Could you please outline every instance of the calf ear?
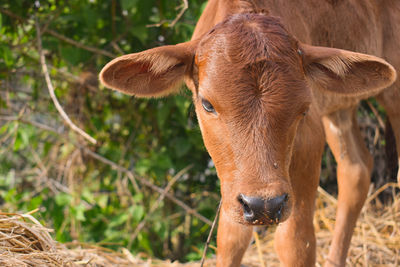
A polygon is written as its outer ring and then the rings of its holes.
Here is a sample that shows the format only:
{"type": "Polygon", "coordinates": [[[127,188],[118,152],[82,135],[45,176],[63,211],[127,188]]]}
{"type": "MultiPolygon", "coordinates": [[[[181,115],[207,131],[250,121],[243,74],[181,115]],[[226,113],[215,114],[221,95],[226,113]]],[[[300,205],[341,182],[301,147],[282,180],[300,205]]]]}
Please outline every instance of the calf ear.
{"type": "Polygon", "coordinates": [[[374,95],[385,88],[391,85],[396,79],[396,72],[394,68],[383,59],[373,56],[339,49],[324,47],[320,47],[301,44],[299,48],[303,57],[303,63],[306,75],[312,86],[322,90],[343,95],[365,98],[374,95]]]}
{"type": "Polygon", "coordinates": [[[122,92],[130,95],[134,95],[140,97],[158,97],[167,95],[178,90],[183,81],[185,75],[190,71],[194,56],[197,41],[191,41],[182,44],[158,47],[138,53],[130,54],[119,57],[108,63],[102,70],[99,76],[100,80],[105,86],[122,92]]]}

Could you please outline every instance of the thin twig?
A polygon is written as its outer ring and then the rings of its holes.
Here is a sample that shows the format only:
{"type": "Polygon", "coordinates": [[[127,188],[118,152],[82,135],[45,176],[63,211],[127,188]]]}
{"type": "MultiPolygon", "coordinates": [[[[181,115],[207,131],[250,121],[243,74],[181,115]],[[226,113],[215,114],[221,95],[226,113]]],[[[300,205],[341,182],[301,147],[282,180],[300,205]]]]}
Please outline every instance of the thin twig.
{"type": "MultiPolygon", "coordinates": [[[[110,166],[114,169],[125,173],[133,184],[135,181],[135,177],[143,184],[153,190],[161,194],[163,194],[164,191],[165,190],[153,184],[146,179],[142,177],[135,176],[132,172],[127,169],[104,157],[92,151],[87,148],[80,145],[75,142],[70,142],[74,145],[78,147],[84,151],[88,155],[110,166]]],[[[188,213],[196,217],[201,221],[209,225],[212,225],[212,222],[208,219],[200,214],[195,210],[191,208],[182,201],[178,199],[174,196],[169,193],[165,193],[165,197],[166,197],[176,204],[182,208],[188,213]]],[[[38,127],[40,129],[52,132],[61,136],[63,136],[61,132],[49,126],[34,122],[21,119],[19,121],[38,127]]],[[[10,121],[12,117],[9,117],[6,119],[10,121]]],[[[18,120],[18,117],[15,116],[15,120],[18,120]]]]}
{"type": "MultiPolygon", "coordinates": [[[[142,177],[136,176],[134,176],[132,172],[125,168],[111,161],[96,153],[95,153],[88,149],[84,147],[82,147],[85,153],[90,156],[110,166],[116,170],[118,170],[125,173],[130,177],[136,177],[136,179],[146,186],[159,193],[162,194],[164,193],[164,189],[157,186],[153,184],[146,179],[142,177]]],[[[183,202],[171,194],[169,193],[165,193],[165,197],[169,198],[169,199],[182,208],[188,213],[196,217],[205,223],[209,225],[213,225],[211,221],[200,214],[195,210],[191,208],[183,202]]]]}
{"type": "Polygon", "coordinates": [[[139,223],[131,237],[128,246],[129,249],[136,238],[139,233],[143,228],[144,227],[146,222],[151,215],[158,207],[165,197],[166,194],[171,188],[189,169],[193,167],[193,165],[191,164],[180,171],[172,178],[164,189],[164,191],[159,197],[156,202],[154,202],[150,209],[146,214],[142,221],[139,223]]]}
{"type": "Polygon", "coordinates": [[[388,188],[391,187],[396,188],[400,187],[397,183],[388,183],[379,188],[370,196],[366,199],[364,206],[365,206],[374,199],[382,192],[388,188]]]}
{"type": "MultiPolygon", "coordinates": [[[[49,23],[47,24],[46,24],[42,31],[42,33],[47,33],[53,36],[54,37],[79,48],[95,53],[106,56],[111,58],[115,58],[116,56],[114,54],[104,50],[94,47],[86,45],[69,38],[58,33],[48,28],[49,23]]],[[[26,22],[26,19],[6,9],[0,8],[0,12],[10,17],[18,20],[23,23],[26,22]]]]}
{"type": "Polygon", "coordinates": [[[46,29],[45,33],[47,33],[63,41],[79,48],[81,48],[88,51],[106,56],[110,58],[114,58],[117,56],[107,51],[93,47],[86,45],[64,36],[50,29],[46,29]]]}
{"type": "Polygon", "coordinates": [[[373,113],[374,115],[377,119],[379,125],[383,130],[384,131],[385,131],[385,127],[386,128],[383,120],[379,113],[376,109],[370,102],[371,101],[366,101],[369,107],[373,113]]]}
{"type": "Polygon", "coordinates": [[[43,130],[51,132],[58,134],[61,134],[61,131],[53,128],[44,124],[35,121],[31,121],[23,118],[19,118],[19,116],[0,116],[0,120],[9,121],[18,121],[27,124],[29,124],[43,130]]]}
{"type": "Polygon", "coordinates": [[[25,20],[24,18],[6,9],[0,8],[0,12],[14,19],[16,19],[20,21],[20,22],[24,22],[25,20]]]}
{"type": "Polygon", "coordinates": [[[114,49],[115,50],[119,53],[122,54],[124,54],[124,51],[118,46],[117,42],[113,41],[110,42],[111,45],[114,49]]]}
{"type": "Polygon", "coordinates": [[[35,22],[37,34],[38,47],[40,59],[40,63],[41,63],[43,73],[45,77],[46,82],[50,96],[51,97],[56,108],[60,114],[61,116],[71,128],[73,130],[82,136],[90,142],[94,144],[96,144],[96,140],[82,130],[71,121],[59,103],[55,95],[54,90],[47,67],[44,54],[42,48],[42,44],[40,28],[39,23],[37,17],[35,17],[35,22]]]}
{"type": "Polygon", "coordinates": [[[213,233],[214,229],[216,225],[217,220],[219,216],[220,210],[222,204],[222,200],[220,200],[219,205],[217,210],[216,215],[212,224],[207,240],[204,248],[202,257],[200,265],[200,267],[203,267],[206,256],[207,250],[211,240],[211,237],[213,233]]]}
{"type": "MultiPolygon", "coordinates": [[[[180,19],[183,15],[184,13],[188,8],[189,7],[188,2],[187,0],[182,0],[182,4],[177,8],[181,8],[180,12],[178,14],[172,22],[168,24],[168,27],[172,28],[172,27],[176,26],[175,25],[180,19]]],[[[159,27],[165,23],[169,21],[165,20],[163,20],[159,22],[160,23],[146,25],[146,27],[159,27]]]]}
{"type": "Polygon", "coordinates": [[[317,190],[318,192],[319,193],[330,201],[332,204],[337,205],[337,199],[331,195],[321,187],[319,185],[317,190]]]}
{"type": "MultiPolygon", "coordinates": [[[[46,63],[47,67],[52,71],[55,71],[57,76],[58,75],[62,77],[59,78],[66,79],[67,79],[72,82],[82,83],[82,78],[71,73],[66,70],[67,69],[58,68],[54,66],[49,63],[46,63]]],[[[39,61],[41,60],[34,57],[28,53],[21,52],[21,55],[25,56],[35,61],[41,62],[39,61]]],[[[93,91],[98,92],[98,88],[89,84],[86,83],[85,86],[89,89],[93,91]]]]}
{"type": "Polygon", "coordinates": [[[181,10],[180,11],[176,17],[169,25],[169,27],[173,27],[179,20],[183,15],[184,13],[188,8],[189,7],[188,2],[187,0],[181,0],[183,1],[181,10]]]}

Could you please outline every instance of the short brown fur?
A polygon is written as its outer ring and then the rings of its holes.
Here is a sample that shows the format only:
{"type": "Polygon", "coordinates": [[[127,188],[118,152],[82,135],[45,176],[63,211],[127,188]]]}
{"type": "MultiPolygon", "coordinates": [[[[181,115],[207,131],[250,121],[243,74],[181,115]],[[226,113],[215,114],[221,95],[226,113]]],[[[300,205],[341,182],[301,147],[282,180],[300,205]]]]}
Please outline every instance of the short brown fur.
{"type": "MultiPolygon", "coordinates": [[[[337,217],[331,248],[325,266],[344,266],[353,229],[368,191],[372,160],[362,140],[355,114],[358,103],[362,99],[379,94],[377,99],[387,110],[400,152],[400,88],[394,68],[379,56],[386,59],[399,69],[400,59],[396,54],[400,39],[400,3],[393,1],[334,1],[210,0],[196,27],[192,41],[174,46],[161,47],[117,58],[105,66],[100,75],[101,81],[107,86],[126,93],[142,97],[162,96],[171,93],[184,80],[192,92],[198,118],[205,144],[215,164],[221,182],[222,206],[218,234],[217,266],[238,266],[251,238],[252,225],[243,219],[243,209],[236,196],[243,194],[268,199],[285,194],[290,196],[276,231],[276,250],[283,266],[315,266],[315,244],[313,224],[314,202],[319,179],[321,158],[325,141],[329,144],[338,163],[338,181],[339,189],[337,217]],[[209,113],[201,106],[205,99],[212,104],[214,111],[209,113]]],[[[271,224],[267,218],[253,224],[271,224]]]]}

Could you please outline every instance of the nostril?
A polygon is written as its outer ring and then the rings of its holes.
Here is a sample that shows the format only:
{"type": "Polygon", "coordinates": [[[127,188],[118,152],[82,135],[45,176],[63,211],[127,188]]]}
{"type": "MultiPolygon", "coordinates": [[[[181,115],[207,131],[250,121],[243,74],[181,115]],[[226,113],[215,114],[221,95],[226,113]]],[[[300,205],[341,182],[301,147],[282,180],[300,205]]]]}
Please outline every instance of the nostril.
{"type": "Polygon", "coordinates": [[[244,203],[243,196],[241,193],[237,198],[237,199],[242,206],[247,205],[244,203]]]}
{"type": "Polygon", "coordinates": [[[280,221],[282,216],[283,210],[286,206],[286,204],[289,198],[288,194],[283,194],[285,195],[282,195],[273,199],[270,199],[267,204],[269,212],[268,212],[271,219],[275,221],[277,223],[280,221]]]}
{"type": "Polygon", "coordinates": [[[241,194],[236,198],[242,207],[244,219],[249,222],[256,223],[279,223],[284,215],[288,200],[289,200],[289,195],[285,194],[269,199],[265,199],[256,197],[252,197],[241,194]]]}
{"type": "Polygon", "coordinates": [[[275,220],[277,224],[280,220],[282,215],[282,209],[284,205],[282,204],[281,204],[276,214],[276,217],[275,220]]]}
{"type": "Polygon", "coordinates": [[[283,203],[286,203],[289,199],[289,198],[288,194],[284,194],[283,197],[283,203]]]}
{"type": "Polygon", "coordinates": [[[254,213],[252,209],[250,207],[248,202],[246,198],[243,194],[240,194],[237,199],[242,206],[243,207],[244,215],[247,219],[252,219],[250,218],[254,217],[254,213]]]}
{"type": "Polygon", "coordinates": [[[245,203],[243,203],[243,206],[245,215],[249,217],[254,215],[254,214],[250,207],[245,203]]]}

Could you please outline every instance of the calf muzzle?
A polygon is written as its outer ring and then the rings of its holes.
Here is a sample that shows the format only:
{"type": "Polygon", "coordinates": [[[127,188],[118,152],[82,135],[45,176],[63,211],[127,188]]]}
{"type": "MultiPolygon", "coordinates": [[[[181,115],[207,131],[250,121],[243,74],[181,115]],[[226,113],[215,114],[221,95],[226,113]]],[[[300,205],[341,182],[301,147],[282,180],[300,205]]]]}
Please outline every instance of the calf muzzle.
{"type": "Polygon", "coordinates": [[[237,198],[243,209],[243,214],[245,221],[251,224],[256,225],[267,225],[276,224],[280,222],[285,208],[287,208],[288,194],[284,194],[270,199],[262,199],[262,198],[246,196],[241,193],[237,198]]]}

